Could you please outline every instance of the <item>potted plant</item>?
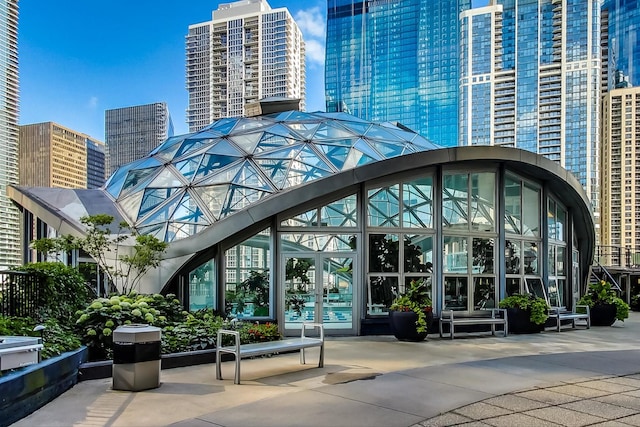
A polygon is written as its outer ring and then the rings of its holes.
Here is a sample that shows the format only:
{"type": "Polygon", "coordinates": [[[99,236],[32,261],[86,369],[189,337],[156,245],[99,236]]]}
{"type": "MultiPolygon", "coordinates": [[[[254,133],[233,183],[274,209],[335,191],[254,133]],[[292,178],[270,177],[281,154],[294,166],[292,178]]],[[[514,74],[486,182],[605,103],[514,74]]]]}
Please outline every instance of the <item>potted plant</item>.
{"type": "Polygon", "coordinates": [[[545,299],[536,296],[532,294],[513,294],[500,301],[499,308],[507,309],[508,327],[509,332],[517,334],[541,332],[544,328],[545,323],[548,317],[548,305],[545,299]]]}
{"type": "Polygon", "coordinates": [[[588,305],[590,308],[590,320],[592,326],[611,326],[616,320],[624,321],[629,315],[629,306],[625,301],[618,297],[617,293],[612,288],[610,283],[602,279],[601,281],[590,284],[587,293],[580,298],[577,304],[588,305]]]}
{"type": "Polygon", "coordinates": [[[410,284],[405,293],[397,296],[390,307],[390,326],[392,331],[397,339],[403,341],[421,341],[425,339],[433,321],[432,302],[427,284],[423,278],[416,280],[411,280],[410,284]]]}

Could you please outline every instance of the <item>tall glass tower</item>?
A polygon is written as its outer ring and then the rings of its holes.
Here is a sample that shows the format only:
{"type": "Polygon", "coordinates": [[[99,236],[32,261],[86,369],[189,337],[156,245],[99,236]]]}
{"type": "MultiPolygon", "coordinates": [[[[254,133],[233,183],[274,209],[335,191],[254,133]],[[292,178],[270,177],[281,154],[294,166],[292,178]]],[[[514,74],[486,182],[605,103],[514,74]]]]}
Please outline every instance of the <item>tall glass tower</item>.
{"type": "Polygon", "coordinates": [[[616,88],[631,86],[640,86],[640,6],[637,1],[613,0],[604,0],[602,7],[603,31],[603,44],[606,48],[607,57],[602,58],[606,63],[607,75],[604,77],[608,90],[616,88]]]}
{"type": "Polygon", "coordinates": [[[19,13],[18,0],[0,0],[0,64],[0,117],[0,164],[0,218],[0,269],[4,269],[21,264],[20,215],[18,210],[7,196],[7,185],[17,185],[19,180],[18,169],[18,157],[19,147],[18,142],[19,90],[18,53],[18,21],[19,13]]]}
{"type": "Polygon", "coordinates": [[[590,197],[596,214],[598,202],[598,152],[600,80],[600,25],[598,0],[492,0],[487,7],[474,9],[461,14],[461,70],[461,145],[486,144],[512,146],[538,153],[556,161],[575,175],[582,184],[590,197]]]}
{"type": "Polygon", "coordinates": [[[325,72],[326,107],[328,112],[345,111],[367,120],[378,121],[397,121],[441,145],[454,146],[458,144],[459,50],[459,13],[471,7],[471,0],[442,0],[433,2],[420,0],[328,0],[325,72]]]}

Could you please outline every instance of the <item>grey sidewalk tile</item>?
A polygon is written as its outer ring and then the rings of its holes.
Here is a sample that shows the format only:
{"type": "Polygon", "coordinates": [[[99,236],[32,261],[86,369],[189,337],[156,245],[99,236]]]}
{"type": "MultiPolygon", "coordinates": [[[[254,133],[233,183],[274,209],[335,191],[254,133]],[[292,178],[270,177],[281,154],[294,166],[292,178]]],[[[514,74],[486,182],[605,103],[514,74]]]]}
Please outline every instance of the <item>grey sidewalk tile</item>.
{"type": "Polygon", "coordinates": [[[567,385],[563,386],[552,387],[545,390],[551,391],[581,398],[593,398],[603,396],[611,393],[604,391],[591,388],[583,387],[579,385],[567,385]]]}
{"type": "Polygon", "coordinates": [[[593,399],[603,402],[624,407],[640,412],[640,397],[631,396],[627,394],[614,394],[612,395],[604,396],[593,399]]]}
{"type": "Polygon", "coordinates": [[[475,420],[480,420],[498,416],[505,415],[512,413],[512,411],[496,406],[484,403],[485,402],[478,402],[473,404],[462,407],[455,410],[455,414],[456,413],[475,420]]]}
{"type": "Polygon", "coordinates": [[[617,420],[617,421],[622,422],[629,425],[636,426],[640,426],[640,415],[633,415],[633,416],[622,418],[617,420]]]}
{"type": "Polygon", "coordinates": [[[588,381],[580,383],[578,385],[612,393],[621,393],[636,390],[637,388],[631,386],[613,382],[608,380],[600,380],[596,381],[588,381]]]}
{"type": "Polygon", "coordinates": [[[455,413],[449,412],[424,421],[418,424],[424,427],[443,427],[456,425],[464,423],[472,422],[473,420],[469,418],[455,413]]]}
{"type": "Polygon", "coordinates": [[[543,420],[521,413],[512,414],[490,419],[482,421],[496,427],[515,427],[513,426],[522,427],[554,427],[558,425],[555,423],[543,420]]]}
{"type": "Polygon", "coordinates": [[[516,393],[515,395],[529,399],[535,400],[553,405],[557,405],[574,401],[580,400],[580,398],[561,393],[554,392],[547,389],[539,389],[537,390],[531,390],[520,393],[516,393]]]}
{"type": "Polygon", "coordinates": [[[626,385],[632,387],[636,389],[640,389],[640,379],[627,376],[622,376],[624,377],[614,377],[604,380],[604,381],[616,383],[617,384],[621,384],[626,385]]]}
{"type": "Polygon", "coordinates": [[[561,405],[560,407],[585,413],[611,420],[613,420],[625,416],[629,416],[636,413],[634,410],[620,406],[595,400],[582,400],[561,405]]]}
{"type": "Polygon", "coordinates": [[[640,399],[640,390],[635,390],[633,391],[626,392],[623,394],[628,395],[636,397],[639,397],[640,399]]]}
{"type": "Polygon", "coordinates": [[[465,423],[457,425],[459,427],[490,427],[490,425],[479,421],[472,421],[474,422],[465,423]]]}
{"type": "Polygon", "coordinates": [[[601,423],[591,425],[594,427],[628,427],[631,425],[629,424],[623,423],[619,421],[608,421],[601,423]]]}
{"type": "Polygon", "coordinates": [[[606,419],[583,413],[563,408],[551,406],[551,407],[537,409],[525,412],[524,414],[552,422],[562,426],[573,427],[578,427],[606,421],[606,419]]]}
{"type": "Polygon", "coordinates": [[[526,398],[518,395],[509,394],[507,395],[499,396],[485,400],[484,403],[501,407],[514,412],[520,412],[528,410],[541,408],[549,405],[543,402],[526,398]]]}

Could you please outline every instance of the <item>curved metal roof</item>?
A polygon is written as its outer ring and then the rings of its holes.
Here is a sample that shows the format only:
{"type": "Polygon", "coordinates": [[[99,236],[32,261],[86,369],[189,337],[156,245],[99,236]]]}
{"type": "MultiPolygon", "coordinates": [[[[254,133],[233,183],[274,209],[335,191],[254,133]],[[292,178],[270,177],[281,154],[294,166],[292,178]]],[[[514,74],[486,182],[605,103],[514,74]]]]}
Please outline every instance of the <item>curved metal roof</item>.
{"type": "Polygon", "coordinates": [[[195,133],[172,137],[168,139],[144,158],[119,168],[106,183],[104,189],[115,201],[130,223],[143,234],[151,234],[164,241],[171,242],[194,235],[215,223],[272,195],[354,168],[403,155],[442,148],[412,131],[390,123],[372,123],[344,113],[336,113],[288,111],[280,113],[249,118],[223,118],[195,133]]]}

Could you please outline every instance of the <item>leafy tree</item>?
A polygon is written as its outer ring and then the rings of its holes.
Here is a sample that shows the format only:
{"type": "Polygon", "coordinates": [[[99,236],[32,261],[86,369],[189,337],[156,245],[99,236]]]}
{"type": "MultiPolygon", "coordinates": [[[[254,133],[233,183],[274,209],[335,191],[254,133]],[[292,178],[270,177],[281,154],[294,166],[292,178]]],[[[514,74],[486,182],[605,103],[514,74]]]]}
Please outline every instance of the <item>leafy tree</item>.
{"type": "Polygon", "coordinates": [[[80,217],[80,222],[87,227],[85,236],[79,237],[68,235],[64,235],[54,238],[46,238],[35,240],[30,246],[39,252],[57,255],[62,252],[67,252],[78,249],[84,251],[93,258],[107,277],[108,281],[122,294],[126,294],[137,288],[142,277],[151,269],[158,267],[168,244],[150,235],[141,235],[124,221],[119,223],[115,233],[110,229],[115,217],[106,214],[99,214],[80,217]],[[124,242],[133,239],[134,243],[128,251],[123,248],[124,242]],[[121,250],[126,253],[120,255],[121,250]]]}

